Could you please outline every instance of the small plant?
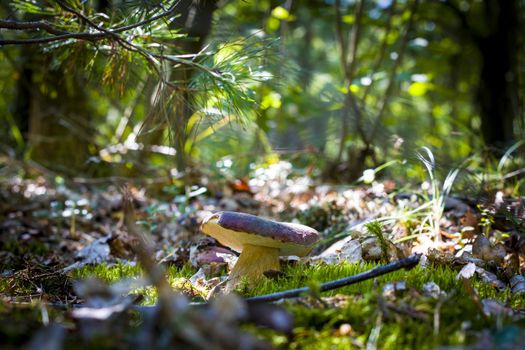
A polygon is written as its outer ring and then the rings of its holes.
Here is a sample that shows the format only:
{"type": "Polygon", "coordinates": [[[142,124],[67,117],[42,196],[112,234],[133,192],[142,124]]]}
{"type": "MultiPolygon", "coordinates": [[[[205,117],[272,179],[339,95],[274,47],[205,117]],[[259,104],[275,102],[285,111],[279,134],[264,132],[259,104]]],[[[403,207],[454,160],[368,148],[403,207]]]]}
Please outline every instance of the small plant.
{"type": "Polygon", "coordinates": [[[446,198],[449,194],[460,169],[455,169],[449,172],[441,188],[438,180],[435,175],[435,170],[436,166],[435,159],[431,150],[427,147],[423,147],[423,151],[425,151],[426,156],[418,152],[417,156],[425,166],[430,179],[430,189],[431,193],[428,197],[430,204],[430,209],[428,215],[422,222],[421,227],[425,225],[429,225],[436,241],[441,241],[440,221],[443,216],[446,198]]]}
{"type": "Polygon", "coordinates": [[[488,237],[494,223],[494,219],[493,214],[489,209],[485,208],[480,205],[478,205],[478,209],[480,210],[481,214],[479,225],[482,229],[483,234],[487,237],[488,237]]]}
{"type": "Polygon", "coordinates": [[[382,258],[380,258],[384,261],[388,261],[388,250],[389,246],[387,241],[384,236],[382,224],[378,221],[372,221],[366,224],[365,225],[365,226],[369,233],[370,233],[377,237],[381,250],[382,254],[382,258]]]}

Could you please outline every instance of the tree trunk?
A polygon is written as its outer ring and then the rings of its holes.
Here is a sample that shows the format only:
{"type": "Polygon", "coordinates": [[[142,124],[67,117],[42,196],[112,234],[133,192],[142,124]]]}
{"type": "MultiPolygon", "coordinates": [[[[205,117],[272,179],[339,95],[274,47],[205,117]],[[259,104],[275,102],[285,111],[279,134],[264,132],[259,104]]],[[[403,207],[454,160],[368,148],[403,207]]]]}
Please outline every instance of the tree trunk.
{"type": "MultiPolygon", "coordinates": [[[[93,108],[90,106],[89,99],[84,90],[85,82],[81,72],[73,73],[61,67],[54,71],[43,70],[39,71],[33,69],[31,81],[29,108],[29,145],[32,159],[53,170],[69,174],[87,169],[89,155],[88,148],[89,142],[92,138],[92,130],[89,125],[93,108]]],[[[49,65],[44,62],[49,58],[42,53],[33,64],[40,64],[41,68],[49,65]]]]}
{"type": "MultiPolygon", "coordinates": [[[[182,39],[178,39],[176,43],[184,53],[196,54],[200,51],[204,42],[211,30],[213,13],[217,7],[217,0],[181,0],[178,6],[178,11],[179,16],[174,19],[172,23],[172,28],[180,28],[187,36],[182,39]]],[[[181,85],[180,94],[174,99],[174,103],[170,110],[174,119],[174,130],[171,130],[175,138],[176,156],[176,165],[178,170],[182,172],[186,171],[188,161],[185,147],[188,137],[186,127],[189,120],[194,111],[191,107],[191,94],[189,91],[189,84],[195,70],[185,66],[181,66],[172,71],[172,80],[176,81],[181,85]]]]}
{"type": "Polygon", "coordinates": [[[513,123],[518,117],[517,103],[518,99],[517,92],[517,53],[518,43],[517,39],[518,21],[518,5],[516,0],[507,0],[505,1],[488,1],[487,18],[488,26],[493,23],[494,27],[487,35],[479,38],[477,42],[481,57],[481,68],[479,86],[477,95],[482,123],[481,127],[484,140],[486,144],[495,148],[496,154],[500,153],[514,141],[513,123]]]}
{"type": "MultiPolygon", "coordinates": [[[[33,71],[29,63],[30,58],[34,56],[35,52],[31,47],[23,47],[21,50],[21,56],[19,60],[20,66],[17,67],[19,74],[19,78],[16,85],[16,93],[14,101],[13,114],[14,121],[19,129],[24,141],[27,145],[29,130],[31,96],[32,87],[31,89],[31,83],[33,71]]],[[[18,156],[21,156],[25,150],[16,148],[16,152],[18,156]]]]}

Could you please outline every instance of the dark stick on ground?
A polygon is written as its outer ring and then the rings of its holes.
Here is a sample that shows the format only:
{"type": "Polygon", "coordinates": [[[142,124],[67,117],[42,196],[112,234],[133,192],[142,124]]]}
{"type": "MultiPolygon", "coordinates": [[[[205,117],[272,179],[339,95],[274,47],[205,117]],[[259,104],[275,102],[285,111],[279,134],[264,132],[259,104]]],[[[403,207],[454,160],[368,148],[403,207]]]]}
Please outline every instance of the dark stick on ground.
{"type": "MultiPolygon", "coordinates": [[[[320,285],[320,292],[336,289],[370,279],[398,270],[405,268],[412,268],[418,264],[421,256],[420,254],[415,254],[406,258],[384,265],[376,267],[368,271],[355,275],[328,282],[320,285]]],[[[256,303],[273,302],[282,299],[294,298],[306,293],[310,293],[310,288],[306,287],[294,289],[253,297],[247,298],[244,300],[249,303],[256,303]]]]}

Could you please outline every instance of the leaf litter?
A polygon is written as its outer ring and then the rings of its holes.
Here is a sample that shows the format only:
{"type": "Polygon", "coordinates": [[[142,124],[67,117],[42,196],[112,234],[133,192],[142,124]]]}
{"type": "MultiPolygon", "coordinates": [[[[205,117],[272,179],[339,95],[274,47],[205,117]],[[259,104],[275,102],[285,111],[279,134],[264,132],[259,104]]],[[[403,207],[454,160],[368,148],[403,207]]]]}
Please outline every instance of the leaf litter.
{"type": "MultiPolygon", "coordinates": [[[[199,233],[200,222],[210,213],[222,210],[235,210],[309,225],[321,232],[322,240],[310,257],[299,259],[292,258],[280,261],[290,269],[272,278],[278,283],[291,277],[286,273],[298,265],[314,266],[346,264],[389,263],[417,251],[425,252],[423,269],[450,268],[461,279],[479,281],[492,297],[480,299],[479,304],[486,317],[508,318],[515,322],[521,321],[523,303],[508,305],[511,295],[523,295],[525,291],[523,269],[525,238],[523,203],[521,199],[504,198],[498,202],[475,203],[458,197],[445,197],[444,214],[439,221],[442,240],[438,242],[425,227],[425,206],[420,197],[398,191],[394,182],[376,182],[369,186],[346,187],[317,184],[305,177],[293,177],[289,166],[282,161],[257,173],[253,179],[227,182],[215,189],[199,185],[186,194],[171,195],[131,186],[130,192],[138,226],[147,232],[153,250],[152,259],[168,267],[179,268],[190,265],[197,269],[186,280],[199,293],[183,293],[201,300],[214,296],[209,306],[195,308],[187,297],[177,293],[172,296],[172,311],[177,317],[166,319],[161,306],[141,308],[142,293],[149,288],[149,281],[133,279],[117,287],[95,279],[74,282],[74,272],[90,266],[104,264],[110,268],[119,264],[136,266],[137,239],[126,227],[122,190],[117,185],[99,188],[54,181],[43,176],[24,179],[14,176],[0,182],[0,194],[5,200],[0,207],[0,260],[2,308],[12,313],[20,303],[35,302],[53,314],[58,313],[51,305],[70,310],[46,322],[41,310],[40,329],[24,342],[12,337],[14,344],[33,346],[44,340],[51,347],[73,341],[87,341],[94,345],[101,336],[117,335],[129,345],[154,344],[158,349],[175,345],[193,348],[266,348],[276,341],[275,334],[296,335],[305,324],[297,308],[308,304],[315,309],[345,309],[348,304],[340,300],[368,298],[365,294],[330,296],[317,294],[313,285],[310,294],[289,301],[284,304],[250,305],[237,296],[220,294],[220,286],[238,255],[199,233]],[[259,335],[267,328],[277,332],[265,340],[246,331],[254,324],[259,335]],[[365,225],[377,222],[371,229],[365,225]]],[[[403,280],[385,284],[375,296],[376,321],[382,324],[390,319],[412,319],[436,325],[441,310],[450,304],[455,292],[430,280],[417,287],[403,280]]],[[[349,336],[354,347],[364,347],[356,322],[335,324],[332,335],[349,336]]],[[[489,343],[494,334],[481,328],[480,338],[489,343]]],[[[309,284],[305,278],[299,286],[309,284]]]]}

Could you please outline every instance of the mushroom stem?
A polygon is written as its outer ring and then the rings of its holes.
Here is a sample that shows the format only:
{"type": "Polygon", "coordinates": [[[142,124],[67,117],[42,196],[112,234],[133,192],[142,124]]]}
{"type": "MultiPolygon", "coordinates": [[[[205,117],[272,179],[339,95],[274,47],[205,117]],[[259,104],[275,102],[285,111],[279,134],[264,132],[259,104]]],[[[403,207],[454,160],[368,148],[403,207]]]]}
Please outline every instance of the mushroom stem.
{"type": "Polygon", "coordinates": [[[275,248],[245,244],[241,253],[235,265],[230,274],[226,290],[231,292],[241,280],[241,278],[247,278],[249,285],[252,286],[264,276],[263,273],[269,270],[279,270],[279,249],[275,248]]]}

